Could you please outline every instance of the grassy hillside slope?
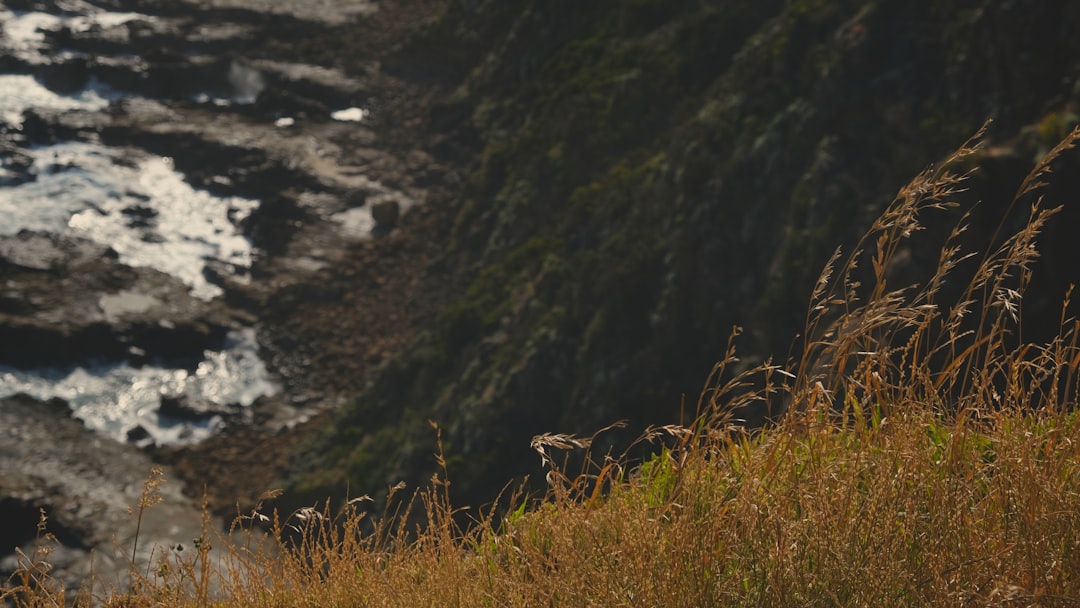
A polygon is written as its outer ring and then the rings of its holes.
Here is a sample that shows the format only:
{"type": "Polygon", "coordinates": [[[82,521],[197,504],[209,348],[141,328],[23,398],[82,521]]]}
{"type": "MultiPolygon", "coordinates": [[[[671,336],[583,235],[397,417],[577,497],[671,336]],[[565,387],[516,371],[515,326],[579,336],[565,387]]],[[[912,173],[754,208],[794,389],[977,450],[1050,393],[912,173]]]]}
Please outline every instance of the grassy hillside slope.
{"type": "MultiPolygon", "coordinates": [[[[14,576],[0,587],[0,598],[21,606],[515,606],[1073,606],[1080,602],[1080,446],[1080,324],[1060,300],[1056,334],[1043,342],[1017,341],[1037,243],[1063,212],[1050,196],[1080,137],[1079,128],[1013,185],[1016,200],[1042,199],[1021,222],[1002,233],[1002,246],[978,252],[958,245],[970,215],[927,246],[939,260],[927,275],[908,285],[890,278],[906,243],[963,200],[965,167],[986,152],[968,145],[901,189],[850,253],[832,258],[815,283],[808,319],[817,337],[802,350],[797,374],[767,364],[728,377],[718,371],[705,390],[703,415],[691,425],[654,427],[640,440],[667,446],[642,465],[604,452],[599,439],[544,433],[529,446],[544,464],[546,495],[534,500],[513,491],[505,510],[473,510],[473,525],[459,527],[461,508],[453,499],[445,460],[429,486],[415,493],[393,489],[384,512],[370,512],[370,496],[357,496],[347,503],[284,513],[254,511],[237,517],[227,539],[208,530],[191,547],[157,547],[153,563],[132,563],[131,585],[89,579],[81,590],[65,589],[49,576],[50,537],[40,529],[37,552],[21,556],[14,576]],[[730,419],[746,402],[790,402],[788,416],[765,432],[754,434],[730,419]],[[587,456],[581,469],[561,465],[568,453],[587,456]]],[[[160,474],[151,474],[133,521],[157,502],[160,474]]],[[[735,364],[730,350],[719,367],[735,364]]]]}

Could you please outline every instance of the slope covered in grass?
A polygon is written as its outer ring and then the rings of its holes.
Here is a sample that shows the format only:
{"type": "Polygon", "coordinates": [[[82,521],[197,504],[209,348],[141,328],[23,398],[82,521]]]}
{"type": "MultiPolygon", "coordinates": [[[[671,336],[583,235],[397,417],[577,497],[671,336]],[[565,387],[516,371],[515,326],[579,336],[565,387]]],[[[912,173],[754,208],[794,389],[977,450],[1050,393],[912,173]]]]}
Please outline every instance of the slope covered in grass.
{"type": "MultiPolygon", "coordinates": [[[[819,276],[807,312],[805,347],[793,368],[768,364],[728,374],[737,361],[730,349],[707,380],[693,425],[653,427],[640,441],[665,447],[640,466],[600,448],[602,434],[586,439],[564,434],[538,434],[529,445],[543,467],[548,491],[542,499],[510,492],[506,511],[474,511],[471,525],[461,525],[462,506],[452,502],[442,439],[431,441],[441,472],[416,494],[392,487],[385,513],[368,514],[369,497],[360,496],[339,507],[307,508],[288,514],[254,512],[237,519],[231,538],[201,539],[190,552],[161,547],[155,564],[132,564],[133,584],[89,581],[82,593],[59,588],[48,577],[47,535],[0,594],[20,606],[51,606],[97,602],[115,606],[628,606],[1075,605],[1080,599],[1080,424],[1076,410],[1080,368],[1080,322],[1068,315],[1068,292],[1060,306],[1057,335],[1041,343],[1022,339],[1020,315],[1038,253],[1035,244],[1060,211],[1049,197],[1059,165],[1080,140],[1076,129],[1017,184],[1013,201],[1030,201],[1027,219],[983,252],[957,245],[971,217],[966,214],[935,246],[938,262],[930,274],[906,285],[889,278],[904,244],[924,232],[926,218],[955,208],[966,184],[963,171],[980,153],[977,139],[905,185],[850,253],[836,252],[819,276]],[[761,402],[787,412],[777,425],[752,433],[736,421],[740,411],[761,402]]],[[[152,508],[157,478],[151,477],[139,508],[152,508]]]]}

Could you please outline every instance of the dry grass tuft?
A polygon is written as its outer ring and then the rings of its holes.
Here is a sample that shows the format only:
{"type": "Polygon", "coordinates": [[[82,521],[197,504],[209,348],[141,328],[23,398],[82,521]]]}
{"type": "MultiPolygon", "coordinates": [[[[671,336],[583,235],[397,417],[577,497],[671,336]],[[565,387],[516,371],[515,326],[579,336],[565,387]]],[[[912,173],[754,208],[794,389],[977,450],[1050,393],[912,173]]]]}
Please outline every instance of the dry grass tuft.
{"type": "Polygon", "coordinates": [[[544,433],[531,442],[548,474],[549,494],[534,502],[514,493],[505,511],[474,514],[474,524],[464,528],[450,500],[445,470],[426,487],[377,517],[366,511],[367,497],[350,500],[335,512],[328,503],[283,516],[258,509],[237,518],[227,534],[197,544],[195,553],[161,552],[162,562],[127,595],[97,598],[69,597],[50,583],[43,556],[30,557],[1,593],[18,607],[97,603],[131,606],[592,606],[693,605],[744,606],[1015,605],[1070,606],[1080,604],[1080,417],[1077,413],[1078,323],[1062,309],[1059,336],[1042,345],[1019,339],[1019,314],[1041,230],[1056,211],[1041,200],[1053,160],[1080,140],[1075,130],[1021,183],[1013,204],[1031,204],[1027,224],[980,255],[960,250],[966,215],[941,245],[937,270],[921,285],[890,286],[890,271],[927,214],[950,210],[966,176],[955,168],[978,149],[979,136],[904,188],[850,255],[834,254],[811,294],[805,348],[790,369],[770,362],[736,375],[734,340],[708,380],[694,425],[653,427],[640,439],[664,445],[656,457],[634,468],[623,458],[590,454],[594,438],[544,433]],[[751,434],[738,425],[740,411],[763,406],[786,416],[772,428],[751,434]],[[570,474],[569,462],[584,463],[584,470],[570,474]]]}

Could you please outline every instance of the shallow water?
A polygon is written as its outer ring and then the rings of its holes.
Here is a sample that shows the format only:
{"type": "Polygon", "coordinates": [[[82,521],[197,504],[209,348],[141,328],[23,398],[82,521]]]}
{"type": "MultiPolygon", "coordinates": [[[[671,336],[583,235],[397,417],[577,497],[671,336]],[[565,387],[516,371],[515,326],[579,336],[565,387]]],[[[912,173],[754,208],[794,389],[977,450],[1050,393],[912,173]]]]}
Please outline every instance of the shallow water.
{"type": "Polygon", "coordinates": [[[82,14],[56,15],[38,12],[13,11],[0,7],[0,26],[5,38],[4,44],[7,48],[15,50],[25,59],[33,59],[39,57],[45,41],[44,31],[57,31],[64,27],[74,32],[85,32],[94,27],[108,28],[120,25],[133,20],[149,18],[142,14],[130,12],[109,12],[83,2],[73,1],[68,3],[71,11],[80,11],[82,14]]]}
{"type": "Polygon", "coordinates": [[[170,159],[83,142],[68,142],[30,150],[38,178],[31,182],[0,189],[0,235],[11,235],[25,229],[69,234],[109,245],[119,254],[120,261],[128,265],[154,268],[177,277],[191,287],[194,296],[209,300],[222,294],[221,288],[206,281],[203,272],[208,261],[222,262],[240,273],[251,266],[252,245],[239,231],[238,223],[259,205],[257,201],[235,197],[219,197],[192,188],[174,168],[170,159]]]}
{"type": "MultiPolygon", "coordinates": [[[[71,142],[32,151],[43,172],[35,182],[0,189],[0,233],[14,234],[22,228],[72,234],[110,245],[128,265],[153,267],[178,277],[191,287],[193,295],[210,300],[222,291],[203,277],[202,270],[208,259],[222,260],[238,270],[251,266],[251,244],[238,233],[234,224],[258,204],[253,200],[213,197],[188,186],[165,159],[147,156],[132,166],[117,163],[118,151],[97,145],[71,142]],[[140,208],[150,218],[133,224],[125,210],[140,208]]],[[[0,397],[23,391],[41,399],[59,397],[69,402],[76,416],[91,428],[123,441],[134,426],[143,426],[157,444],[202,440],[222,423],[218,417],[201,424],[171,422],[156,413],[162,395],[184,394],[222,406],[233,404],[247,406],[260,396],[278,392],[259,356],[253,329],[234,333],[224,351],[209,351],[194,371],[157,366],[100,365],[64,370],[19,371],[0,368],[0,397]]],[[[100,304],[108,317],[152,305],[142,294],[103,295],[100,304]]]]}
{"type": "MultiPolygon", "coordinates": [[[[208,300],[222,295],[222,290],[204,278],[207,262],[214,262],[216,272],[231,269],[242,280],[252,263],[253,249],[238,226],[258,205],[258,201],[235,197],[219,197],[191,187],[170,160],[138,149],[110,147],[97,143],[71,141],[24,150],[33,160],[34,180],[0,189],[0,235],[13,235],[24,229],[83,237],[112,247],[126,265],[154,268],[176,277],[189,286],[194,296],[208,300]]],[[[223,351],[207,351],[194,371],[159,365],[90,364],[63,370],[47,369],[24,371],[0,367],[0,397],[23,391],[41,399],[57,397],[69,402],[75,415],[89,427],[123,442],[130,430],[140,425],[157,444],[202,440],[223,423],[219,416],[200,423],[172,421],[157,414],[162,395],[181,395],[220,406],[247,406],[260,396],[278,391],[259,356],[254,329],[234,332],[223,351]]],[[[74,95],[57,95],[29,75],[0,74],[0,121],[19,128],[24,110],[101,112],[122,94],[94,84],[74,95]]],[[[144,17],[134,13],[107,13],[77,0],[71,3],[85,11],[82,16],[61,16],[0,10],[0,43],[32,61],[44,48],[42,31],[66,27],[81,31],[98,24],[105,27],[144,17]]],[[[103,295],[100,303],[107,316],[149,305],[135,294],[103,295]]]]}
{"type": "Polygon", "coordinates": [[[260,396],[274,393],[278,390],[259,357],[253,329],[231,333],[226,350],[218,352],[206,351],[204,360],[192,371],[150,365],[136,368],[126,364],[91,365],[69,369],[22,371],[0,366],[0,398],[22,392],[40,399],[61,398],[69,403],[75,415],[89,427],[121,441],[126,441],[128,431],[139,425],[146,429],[156,444],[199,441],[206,438],[223,423],[218,415],[202,423],[181,422],[160,416],[157,411],[162,396],[186,395],[195,401],[204,401],[220,406],[248,406],[260,396]]]}
{"type": "Polygon", "coordinates": [[[94,84],[74,96],[61,96],[49,90],[30,75],[0,74],[0,121],[15,127],[21,127],[23,120],[22,114],[26,109],[45,110],[76,110],[99,111],[108,107],[111,98],[117,95],[105,87],[94,84]]]}

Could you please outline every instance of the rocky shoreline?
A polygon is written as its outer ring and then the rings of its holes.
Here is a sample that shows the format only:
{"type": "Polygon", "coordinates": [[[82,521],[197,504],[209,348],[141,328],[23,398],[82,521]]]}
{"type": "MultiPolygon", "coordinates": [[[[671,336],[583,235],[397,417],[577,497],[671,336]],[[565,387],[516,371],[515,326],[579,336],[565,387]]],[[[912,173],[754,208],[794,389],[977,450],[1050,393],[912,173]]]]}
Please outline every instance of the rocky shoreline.
{"type": "MultiPolygon", "coordinates": [[[[122,587],[129,568],[128,563],[136,534],[136,522],[129,508],[137,509],[144,482],[155,464],[151,456],[138,448],[101,437],[73,419],[62,401],[42,402],[20,395],[0,400],[0,420],[7,449],[0,450],[0,514],[5,524],[0,540],[5,547],[21,547],[25,557],[20,558],[12,552],[0,557],[0,570],[6,574],[26,565],[27,558],[33,555],[40,512],[48,517],[45,530],[55,536],[57,544],[41,543],[50,549],[51,572],[71,590],[80,589],[94,572],[98,585],[122,587]]],[[[152,549],[163,550],[202,536],[202,519],[198,503],[182,493],[180,485],[165,482],[160,489],[163,502],[146,511],[138,531],[142,549],[136,557],[137,563],[150,563],[152,549]]]]}
{"type": "MultiPolygon", "coordinates": [[[[162,359],[190,366],[204,351],[219,349],[232,329],[255,327],[262,357],[283,390],[225,416],[224,429],[199,445],[155,446],[132,434],[127,446],[85,430],[62,402],[43,403],[21,394],[2,400],[0,411],[15,436],[1,452],[0,516],[30,521],[26,538],[5,538],[0,555],[32,541],[37,508],[45,508],[59,541],[75,557],[57,566],[74,581],[84,573],[83,557],[114,543],[103,531],[122,529],[132,494],[155,462],[184,481],[185,498],[173,484],[168,519],[199,522],[199,507],[190,497],[207,493],[210,509],[221,515],[247,508],[283,474],[290,449],[304,436],[303,423],[357,392],[368,372],[406,344],[437,308],[445,279],[434,264],[440,253],[426,233],[439,229],[438,187],[448,174],[427,152],[422,119],[432,85],[391,76],[380,70],[379,57],[396,49],[433,3],[409,2],[389,6],[359,1],[312,14],[310,3],[227,2],[92,2],[92,6],[146,15],[117,25],[45,32],[45,47],[54,51],[44,63],[15,48],[0,56],[3,73],[28,73],[60,95],[97,83],[124,93],[101,112],[33,110],[4,134],[6,183],[34,180],[30,163],[18,162],[25,146],[82,140],[168,157],[192,186],[222,196],[243,196],[261,201],[241,226],[258,253],[249,270],[208,263],[202,275],[224,295],[208,300],[195,297],[177,277],[125,263],[107,246],[65,235],[26,231],[0,239],[0,364],[20,368],[75,365],[94,359],[137,365],[162,359]],[[360,121],[333,120],[332,112],[351,107],[372,108],[360,121]],[[341,47],[342,27],[349,30],[356,45],[341,47]],[[106,491],[111,502],[93,502],[106,491]]],[[[171,415],[203,417],[206,405],[163,399],[171,415]]],[[[65,14],[60,2],[16,2],[8,10],[65,14]]],[[[182,527],[147,535],[149,545],[186,538],[199,528],[182,527]]],[[[135,207],[125,211],[133,222],[153,220],[152,215],[135,207]]]]}

